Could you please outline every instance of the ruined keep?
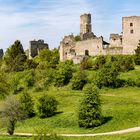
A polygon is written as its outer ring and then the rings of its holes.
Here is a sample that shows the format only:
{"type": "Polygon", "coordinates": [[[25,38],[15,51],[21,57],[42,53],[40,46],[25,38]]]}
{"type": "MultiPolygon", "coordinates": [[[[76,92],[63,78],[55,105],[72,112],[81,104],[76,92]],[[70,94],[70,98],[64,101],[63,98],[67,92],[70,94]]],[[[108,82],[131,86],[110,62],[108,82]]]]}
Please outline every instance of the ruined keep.
{"type": "Polygon", "coordinates": [[[122,20],[122,28],[123,36],[122,34],[123,40],[122,44],[123,46],[123,54],[133,54],[136,52],[134,51],[137,47],[138,43],[140,39],[140,16],[131,16],[129,17],[123,17],[122,20]]]}
{"type": "Polygon", "coordinates": [[[2,58],[4,54],[3,49],[0,49],[0,58],[2,58]]]}
{"type": "Polygon", "coordinates": [[[40,50],[43,49],[49,49],[49,47],[47,43],[44,43],[44,40],[37,40],[39,41],[34,40],[32,41],[30,41],[29,52],[29,59],[30,59],[38,55],[40,50]]]}
{"type": "Polygon", "coordinates": [[[62,41],[60,43],[59,54],[60,52],[60,61],[71,60],[73,60],[74,63],[80,63],[83,58],[87,55],[93,56],[98,55],[104,55],[111,54],[109,55],[120,54],[134,54],[136,48],[140,39],[140,16],[123,17],[122,20],[122,34],[118,34],[114,33],[110,34],[109,43],[105,42],[102,36],[101,37],[97,37],[92,31],[91,16],[91,14],[84,14],[80,16],[80,35],[81,39],[80,41],[76,41],[74,35],[69,35],[64,37],[62,41]]]}

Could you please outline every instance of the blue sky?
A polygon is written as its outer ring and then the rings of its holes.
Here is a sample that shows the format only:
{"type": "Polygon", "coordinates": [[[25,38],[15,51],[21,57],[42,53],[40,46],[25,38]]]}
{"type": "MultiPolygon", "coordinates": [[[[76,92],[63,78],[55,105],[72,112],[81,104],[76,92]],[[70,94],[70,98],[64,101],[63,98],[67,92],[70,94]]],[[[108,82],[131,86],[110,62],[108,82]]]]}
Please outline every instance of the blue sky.
{"type": "Polygon", "coordinates": [[[73,33],[76,35],[80,32],[80,20],[79,18],[81,14],[86,13],[91,13],[92,15],[93,32],[98,36],[103,36],[107,42],[110,33],[120,33],[121,31],[122,20],[122,16],[130,16],[135,15],[140,16],[140,0],[0,0],[0,48],[6,49],[17,39],[21,41],[25,49],[27,49],[29,45],[29,40],[39,39],[43,39],[49,44],[50,48],[58,47],[59,43],[62,39],[64,35],[67,35],[73,33]]]}

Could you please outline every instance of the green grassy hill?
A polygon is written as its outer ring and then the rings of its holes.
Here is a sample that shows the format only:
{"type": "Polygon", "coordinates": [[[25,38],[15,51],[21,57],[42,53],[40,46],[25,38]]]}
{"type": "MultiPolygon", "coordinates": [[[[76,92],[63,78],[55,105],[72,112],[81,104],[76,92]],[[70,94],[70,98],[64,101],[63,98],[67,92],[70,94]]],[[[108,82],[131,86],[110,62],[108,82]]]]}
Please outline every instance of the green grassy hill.
{"type": "MultiPolygon", "coordinates": [[[[15,132],[19,132],[34,133],[36,129],[45,128],[53,131],[59,134],[60,133],[96,133],[114,131],[119,130],[140,126],[140,88],[136,87],[124,87],[116,89],[105,88],[100,91],[100,93],[102,104],[102,113],[105,118],[106,118],[106,122],[101,126],[91,129],[80,128],[78,127],[77,118],[77,111],[79,106],[79,102],[81,99],[83,95],[83,91],[75,91],[70,89],[69,85],[62,88],[56,88],[52,86],[48,89],[50,90],[45,90],[40,92],[36,92],[32,89],[31,88],[29,92],[33,98],[36,103],[37,99],[44,94],[48,94],[55,97],[59,102],[58,111],[56,115],[52,117],[43,119],[41,119],[37,116],[33,118],[29,119],[26,120],[22,122],[18,122],[16,126],[15,132]]],[[[134,80],[140,77],[140,67],[136,67],[136,69],[125,73],[121,73],[120,77],[123,79],[127,79],[130,78],[134,80]]],[[[115,137],[116,140],[120,140],[124,139],[123,140],[125,140],[125,137],[128,136],[128,138],[132,136],[137,136],[131,139],[133,140],[137,140],[136,138],[140,136],[140,132],[138,133],[139,132],[132,134],[127,134],[119,136],[116,138],[116,136],[107,136],[102,137],[92,138],[94,140],[98,139],[98,138],[106,140],[110,140],[114,138],[115,137]]],[[[91,79],[93,75],[92,72],[95,76],[95,71],[86,71],[89,75],[89,79],[91,79]]],[[[0,128],[0,132],[5,132],[6,130],[5,128],[1,127],[0,128]]],[[[91,138],[86,137],[88,138],[77,138],[80,140],[87,140],[91,138]]],[[[0,108],[2,107],[2,103],[3,101],[1,98],[0,103],[0,108]]],[[[3,125],[1,119],[0,121],[0,126],[3,125]]],[[[69,140],[72,139],[77,139],[75,138],[65,138],[69,140]]],[[[19,96],[20,94],[16,95],[19,96]]]]}

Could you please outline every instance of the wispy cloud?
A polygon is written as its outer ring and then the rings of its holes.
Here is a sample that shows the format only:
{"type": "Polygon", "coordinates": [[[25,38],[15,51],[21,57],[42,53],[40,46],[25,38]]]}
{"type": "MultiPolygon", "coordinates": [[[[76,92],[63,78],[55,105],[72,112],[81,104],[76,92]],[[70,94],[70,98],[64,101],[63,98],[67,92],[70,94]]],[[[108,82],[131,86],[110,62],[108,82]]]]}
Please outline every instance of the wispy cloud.
{"type": "Polygon", "coordinates": [[[59,43],[63,36],[71,33],[78,34],[79,32],[79,25],[80,23],[79,16],[84,13],[92,13],[93,31],[98,35],[103,35],[107,39],[111,32],[121,32],[121,17],[128,15],[140,15],[139,4],[140,6],[140,0],[117,0],[119,1],[113,0],[101,0],[103,1],[95,0],[0,0],[0,31],[1,29],[0,36],[0,48],[6,48],[17,39],[21,40],[25,48],[28,48],[28,44],[29,40],[36,39],[43,39],[48,42],[51,48],[58,47],[59,43]]]}

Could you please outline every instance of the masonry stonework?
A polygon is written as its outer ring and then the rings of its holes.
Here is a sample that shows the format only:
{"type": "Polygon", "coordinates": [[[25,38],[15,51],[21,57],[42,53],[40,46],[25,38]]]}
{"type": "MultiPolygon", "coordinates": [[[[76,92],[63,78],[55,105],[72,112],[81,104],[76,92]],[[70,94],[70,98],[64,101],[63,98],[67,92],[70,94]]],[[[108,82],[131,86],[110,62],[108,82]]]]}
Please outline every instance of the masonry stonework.
{"type": "Polygon", "coordinates": [[[3,49],[0,49],[0,58],[2,58],[4,54],[3,51],[3,49]]]}
{"type": "Polygon", "coordinates": [[[32,41],[30,41],[29,52],[29,59],[30,59],[38,55],[40,50],[43,49],[49,49],[49,47],[47,43],[44,43],[44,40],[37,40],[39,41],[34,40],[32,41]]]}
{"type": "Polygon", "coordinates": [[[61,41],[59,50],[60,54],[60,60],[62,61],[69,60],[73,60],[74,63],[80,63],[84,57],[84,56],[88,55],[92,56],[101,55],[106,55],[111,54],[109,55],[122,54],[134,54],[137,47],[138,43],[140,39],[140,16],[123,17],[122,20],[122,34],[118,34],[114,33],[110,34],[109,43],[105,42],[102,36],[101,37],[97,37],[92,31],[91,18],[91,14],[84,14],[80,16],[80,33],[81,41],[76,42],[74,37],[73,35],[65,36],[63,40],[61,41]]]}
{"type": "Polygon", "coordinates": [[[135,53],[135,49],[137,48],[138,43],[140,39],[140,16],[132,16],[130,17],[123,17],[122,20],[122,24],[123,40],[123,54],[133,54],[135,53]]]}

